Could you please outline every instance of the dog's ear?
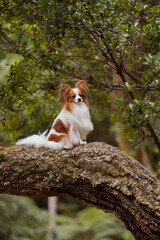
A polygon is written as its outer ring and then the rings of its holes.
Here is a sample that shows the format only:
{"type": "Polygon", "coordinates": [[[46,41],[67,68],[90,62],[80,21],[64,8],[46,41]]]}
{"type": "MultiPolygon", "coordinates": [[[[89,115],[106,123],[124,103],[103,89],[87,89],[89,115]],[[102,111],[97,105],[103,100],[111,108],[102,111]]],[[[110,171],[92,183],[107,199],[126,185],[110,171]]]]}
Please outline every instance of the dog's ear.
{"type": "Polygon", "coordinates": [[[80,81],[76,83],[75,87],[81,89],[82,88],[87,90],[88,92],[88,89],[85,81],[84,80],[80,80],[80,81]]]}
{"type": "Polygon", "coordinates": [[[85,81],[84,80],[80,80],[80,81],[76,83],[75,87],[79,89],[80,89],[81,92],[83,96],[83,98],[88,107],[89,107],[89,101],[88,88],[85,81]]]}
{"type": "Polygon", "coordinates": [[[68,97],[70,90],[71,92],[71,87],[69,85],[65,84],[61,84],[60,93],[60,99],[61,109],[62,109],[67,100],[67,95],[68,97]]]}

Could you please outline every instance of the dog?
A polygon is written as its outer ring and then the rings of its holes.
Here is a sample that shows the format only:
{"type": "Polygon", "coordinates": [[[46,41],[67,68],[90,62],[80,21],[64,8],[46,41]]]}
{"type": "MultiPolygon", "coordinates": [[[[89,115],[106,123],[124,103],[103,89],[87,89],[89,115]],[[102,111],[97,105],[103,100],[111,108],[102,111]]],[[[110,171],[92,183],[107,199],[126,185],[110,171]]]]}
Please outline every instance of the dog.
{"type": "Polygon", "coordinates": [[[86,138],[89,133],[93,130],[93,126],[90,115],[89,110],[89,104],[88,89],[86,84],[84,80],[80,80],[75,86],[75,88],[71,88],[68,84],[61,84],[60,95],[61,111],[54,121],[51,129],[47,135],[46,133],[47,131],[40,135],[33,135],[23,139],[19,140],[16,145],[24,144],[29,146],[33,145],[38,148],[43,147],[50,148],[56,150],[67,149],[71,149],[75,146],[82,144],[86,144],[86,138]]]}

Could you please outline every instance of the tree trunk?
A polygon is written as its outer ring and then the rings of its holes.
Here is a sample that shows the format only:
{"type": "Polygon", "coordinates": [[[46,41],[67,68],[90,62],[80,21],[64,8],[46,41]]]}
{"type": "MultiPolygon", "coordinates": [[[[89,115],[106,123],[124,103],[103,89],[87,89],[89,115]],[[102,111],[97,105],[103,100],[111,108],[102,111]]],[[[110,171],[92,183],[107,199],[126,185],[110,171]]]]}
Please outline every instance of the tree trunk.
{"type": "Polygon", "coordinates": [[[137,240],[160,240],[160,185],[158,181],[151,173],[135,160],[116,148],[106,144],[98,142],[76,147],[71,150],[55,151],[43,148],[37,149],[33,147],[16,146],[8,148],[0,148],[0,193],[7,193],[17,195],[33,197],[62,196],[67,196],[81,200],[89,205],[94,206],[107,212],[111,212],[121,219],[137,240]]]}
{"type": "Polygon", "coordinates": [[[56,223],[55,221],[55,217],[57,213],[57,207],[58,197],[54,196],[55,197],[48,197],[48,210],[51,217],[49,226],[51,227],[49,228],[54,228],[56,223]]]}

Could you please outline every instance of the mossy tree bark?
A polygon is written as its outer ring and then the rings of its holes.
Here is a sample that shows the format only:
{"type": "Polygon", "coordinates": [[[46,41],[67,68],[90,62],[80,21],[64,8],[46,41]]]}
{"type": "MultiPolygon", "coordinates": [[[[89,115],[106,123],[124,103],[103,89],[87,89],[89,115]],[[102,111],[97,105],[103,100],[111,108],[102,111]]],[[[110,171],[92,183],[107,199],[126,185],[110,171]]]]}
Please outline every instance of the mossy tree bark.
{"type": "Polygon", "coordinates": [[[44,197],[56,195],[61,197],[61,195],[79,199],[85,202],[89,205],[94,206],[107,212],[111,212],[121,219],[137,240],[159,240],[160,232],[160,185],[157,179],[150,174],[146,169],[135,160],[116,148],[104,143],[91,143],[86,145],[77,147],[71,150],[55,151],[43,148],[39,149],[32,147],[16,146],[9,148],[0,148],[0,193],[7,193],[17,195],[33,197],[44,197]]]}

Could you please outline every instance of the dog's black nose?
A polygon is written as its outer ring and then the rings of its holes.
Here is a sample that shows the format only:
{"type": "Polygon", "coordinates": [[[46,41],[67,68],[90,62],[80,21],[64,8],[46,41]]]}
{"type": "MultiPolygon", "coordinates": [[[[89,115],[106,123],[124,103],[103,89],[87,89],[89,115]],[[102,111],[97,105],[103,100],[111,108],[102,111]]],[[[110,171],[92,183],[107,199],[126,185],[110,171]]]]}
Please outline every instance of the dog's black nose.
{"type": "Polygon", "coordinates": [[[81,98],[78,98],[78,102],[81,102],[81,98]]]}

